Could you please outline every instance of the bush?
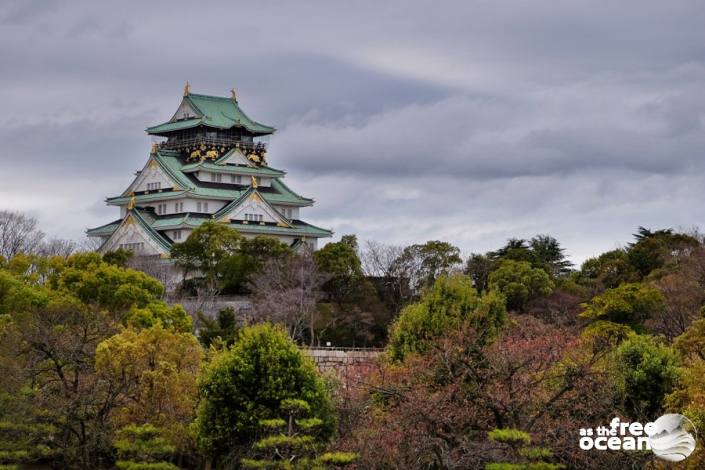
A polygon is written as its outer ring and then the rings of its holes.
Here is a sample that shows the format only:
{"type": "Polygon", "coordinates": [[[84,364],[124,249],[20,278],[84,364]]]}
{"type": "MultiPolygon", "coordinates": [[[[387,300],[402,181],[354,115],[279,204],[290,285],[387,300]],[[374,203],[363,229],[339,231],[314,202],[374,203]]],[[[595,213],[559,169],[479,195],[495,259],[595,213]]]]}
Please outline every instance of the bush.
{"type": "Polygon", "coordinates": [[[311,406],[312,416],[321,420],[322,424],[316,431],[315,438],[322,440],[328,440],[336,427],[329,396],[324,382],[318,374],[312,361],[301,352],[283,329],[269,324],[261,324],[241,329],[237,340],[230,350],[218,353],[199,381],[201,401],[195,426],[198,442],[203,451],[217,460],[239,448],[244,451],[253,441],[262,420],[276,419],[283,415],[282,402],[287,399],[298,399],[306,401],[311,406]]]}

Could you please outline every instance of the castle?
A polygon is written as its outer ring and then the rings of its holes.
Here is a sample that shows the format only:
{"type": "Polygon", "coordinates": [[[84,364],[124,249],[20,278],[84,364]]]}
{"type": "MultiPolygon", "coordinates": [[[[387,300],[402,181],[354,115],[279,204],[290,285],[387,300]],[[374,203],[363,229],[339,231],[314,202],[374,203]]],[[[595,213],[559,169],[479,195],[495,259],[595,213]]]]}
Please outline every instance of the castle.
{"type": "Polygon", "coordinates": [[[182,100],[174,115],[168,122],[147,128],[146,132],[160,141],[154,143],[146,163],[122,194],[106,199],[107,204],[120,207],[120,218],[105,225],[87,230],[87,236],[102,238],[101,253],[122,249],[130,250],[137,256],[157,256],[168,258],[171,244],[184,241],[195,228],[208,221],[226,224],[247,237],[262,235],[274,237],[295,249],[307,245],[316,250],[318,238],[331,236],[333,232],[308,224],[300,219],[300,208],[312,206],[314,201],[295,193],[282,181],[286,172],[268,166],[266,140],[276,129],[250,119],[241,109],[234,91],[229,98],[191,93],[187,82],[182,100]]]}

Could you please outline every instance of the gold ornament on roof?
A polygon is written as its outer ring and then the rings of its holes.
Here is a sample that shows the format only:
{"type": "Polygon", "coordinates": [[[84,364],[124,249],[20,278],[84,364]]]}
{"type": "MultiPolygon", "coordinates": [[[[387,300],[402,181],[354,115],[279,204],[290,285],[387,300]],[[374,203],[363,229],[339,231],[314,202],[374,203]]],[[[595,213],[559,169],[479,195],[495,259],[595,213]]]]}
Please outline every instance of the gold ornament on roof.
{"type": "Polygon", "coordinates": [[[251,153],[248,155],[248,159],[253,162],[256,163],[260,163],[261,161],[261,160],[260,156],[255,153],[251,153]]]}
{"type": "Polygon", "coordinates": [[[156,142],[153,142],[151,148],[151,154],[153,155],[157,153],[158,145],[156,142]]]}
{"type": "Polygon", "coordinates": [[[132,210],[135,208],[136,204],[136,197],[134,196],[132,196],[128,203],[127,208],[128,210],[132,210]]]}
{"type": "Polygon", "coordinates": [[[251,184],[252,188],[256,189],[258,186],[257,180],[255,176],[251,176],[251,184]]]}
{"type": "Polygon", "coordinates": [[[190,160],[195,159],[200,159],[202,156],[201,150],[196,150],[192,152],[191,151],[189,158],[190,160]]]}
{"type": "Polygon", "coordinates": [[[237,99],[235,87],[230,90],[232,100],[236,102],[237,102],[237,99]]]}
{"type": "Polygon", "coordinates": [[[184,97],[190,95],[191,90],[191,86],[189,82],[187,81],[184,87],[183,94],[184,97]]]}
{"type": "Polygon", "coordinates": [[[217,150],[213,149],[208,151],[207,151],[205,155],[205,158],[213,159],[214,160],[218,158],[219,154],[217,150]]]}

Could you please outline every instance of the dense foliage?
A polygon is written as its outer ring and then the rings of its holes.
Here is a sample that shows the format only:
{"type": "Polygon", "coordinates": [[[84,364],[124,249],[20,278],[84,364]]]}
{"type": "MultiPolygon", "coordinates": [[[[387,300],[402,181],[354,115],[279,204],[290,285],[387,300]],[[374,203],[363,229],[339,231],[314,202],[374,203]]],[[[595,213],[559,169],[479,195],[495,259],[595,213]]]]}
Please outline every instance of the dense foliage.
{"type": "MultiPolygon", "coordinates": [[[[660,468],[651,454],[642,452],[585,452],[576,447],[580,428],[608,424],[614,416],[643,423],[668,412],[684,413],[702,430],[705,426],[705,244],[701,235],[639,228],[632,243],[591,258],[574,270],[557,240],[549,235],[511,239],[494,251],[471,254],[464,263],[457,246],[438,240],[402,247],[369,242],[361,246],[350,234],[317,250],[296,251],[268,237],[247,238],[220,224],[204,224],[183,243],[175,245],[172,255],[187,274],[180,292],[213,302],[219,294],[249,294],[253,309],[221,308],[210,313],[199,306],[188,312],[177,303],[165,302],[165,285],[140,270],[132,253],[121,250],[100,256],[54,239],[50,244],[31,218],[3,211],[0,220],[0,372],[0,467],[33,463],[58,468],[172,469],[177,468],[409,468],[517,469],[522,468],[660,468]],[[329,377],[322,375],[302,347],[328,342],[338,346],[385,346],[375,364],[347,364],[329,377]]],[[[705,466],[702,435],[695,453],[684,462],[684,469],[705,466]]]]}
{"type": "Polygon", "coordinates": [[[238,461],[243,455],[243,448],[251,445],[262,420],[274,419],[286,414],[282,406],[286,399],[303,399],[311,408],[311,417],[320,420],[320,425],[315,431],[314,436],[323,440],[330,438],[334,431],[335,421],[326,385],[318,375],[312,361],[301,352],[283,329],[265,323],[242,329],[232,348],[218,353],[211,361],[199,383],[201,400],[196,426],[199,445],[203,451],[218,461],[238,461]]]}

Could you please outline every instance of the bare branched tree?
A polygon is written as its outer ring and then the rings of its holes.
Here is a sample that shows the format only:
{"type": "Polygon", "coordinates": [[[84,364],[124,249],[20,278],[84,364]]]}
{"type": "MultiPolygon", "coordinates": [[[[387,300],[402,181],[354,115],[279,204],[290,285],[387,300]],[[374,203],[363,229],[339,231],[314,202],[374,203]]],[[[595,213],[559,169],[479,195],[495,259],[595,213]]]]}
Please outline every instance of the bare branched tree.
{"type": "Polygon", "coordinates": [[[142,272],[160,281],[165,286],[165,292],[169,293],[175,291],[177,286],[181,279],[181,270],[170,262],[158,256],[132,256],[127,263],[128,267],[142,272]]]}
{"type": "Polygon", "coordinates": [[[314,331],[316,304],[322,297],[321,286],[330,278],[318,269],[314,261],[311,250],[308,249],[287,258],[271,260],[266,263],[260,273],[255,276],[250,283],[251,297],[254,313],[257,320],[266,320],[285,325],[293,339],[300,341],[304,340],[304,331],[308,328],[310,344],[314,344],[315,336],[314,331]]]}
{"type": "Polygon", "coordinates": [[[403,247],[394,245],[389,245],[370,240],[365,242],[364,248],[360,255],[363,270],[366,276],[375,277],[391,277],[395,275],[395,261],[403,254],[403,247]]]}
{"type": "Polygon", "coordinates": [[[18,212],[8,211],[4,210],[0,212],[0,256],[9,259],[20,253],[33,254],[37,252],[41,245],[44,237],[44,233],[38,229],[38,224],[37,219],[18,212]]]}
{"type": "Polygon", "coordinates": [[[53,238],[42,243],[38,250],[39,254],[46,256],[57,256],[65,258],[79,251],[79,247],[77,243],[71,240],[55,238],[53,238]]]}
{"type": "Polygon", "coordinates": [[[98,251],[105,241],[103,238],[93,237],[86,237],[79,245],[77,251],[86,252],[94,252],[98,251]]]}

